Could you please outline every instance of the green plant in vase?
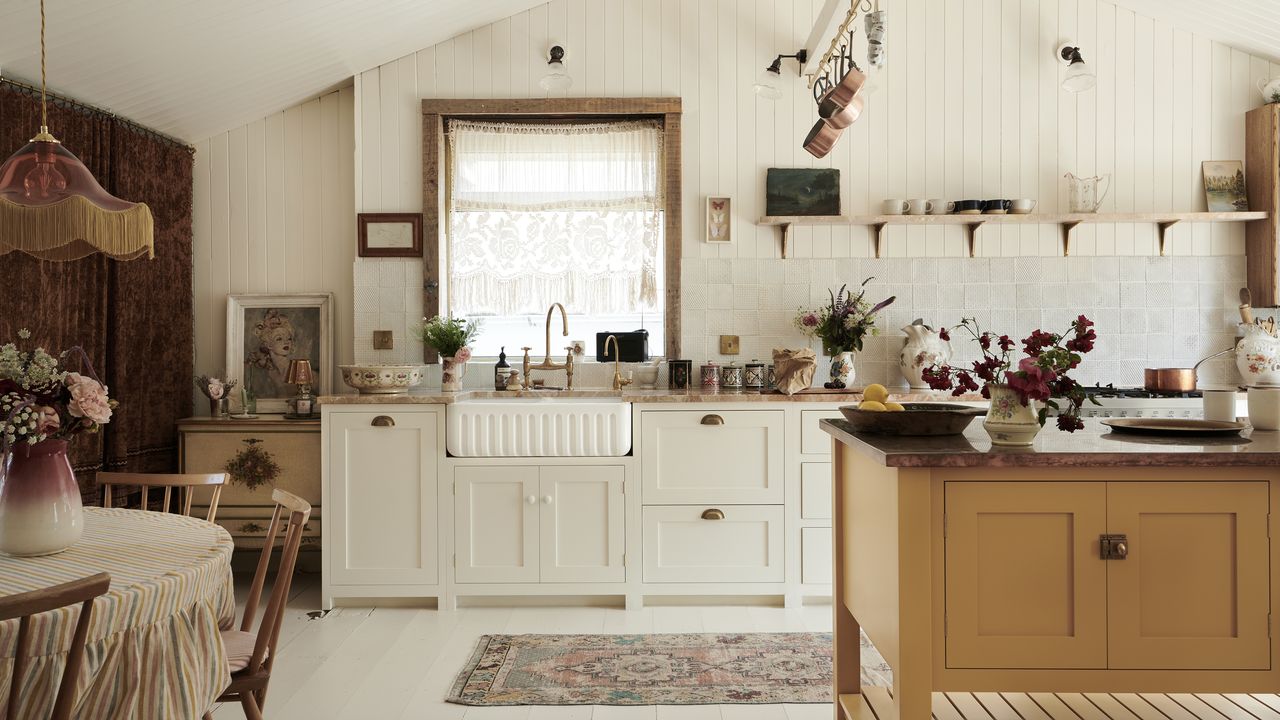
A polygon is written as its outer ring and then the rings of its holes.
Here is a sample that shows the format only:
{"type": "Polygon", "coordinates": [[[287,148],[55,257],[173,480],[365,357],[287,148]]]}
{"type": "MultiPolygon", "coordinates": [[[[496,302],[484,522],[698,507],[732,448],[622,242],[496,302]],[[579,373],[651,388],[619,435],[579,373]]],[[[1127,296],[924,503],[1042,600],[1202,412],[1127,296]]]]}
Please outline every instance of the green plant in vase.
{"type": "Polygon", "coordinates": [[[470,345],[481,330],[481,321],[438,315],[431,319],[424,318],[422,323],[417,329],[417,336],[425,345],[434,349],[440,356],[442,376],[442,390],[449,392],[457,391],[466,372],[466,363],[471,357],[470,345]]]}

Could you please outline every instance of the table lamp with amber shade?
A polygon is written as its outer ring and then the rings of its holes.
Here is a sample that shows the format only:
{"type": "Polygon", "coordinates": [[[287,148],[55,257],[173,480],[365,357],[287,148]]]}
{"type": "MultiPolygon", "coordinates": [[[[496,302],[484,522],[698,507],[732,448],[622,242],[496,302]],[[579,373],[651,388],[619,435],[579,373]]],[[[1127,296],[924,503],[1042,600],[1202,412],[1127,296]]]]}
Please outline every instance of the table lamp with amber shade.
{"type": "Polygon", "coordinates": [[[314,399],[312,395],[312,385],[314,381],[314,374],[309,359],[294,359],[290,361],[285,378],[286,383],[296,385],[298,389],[298,395],[288,401],[292,411],[291,415],[307,417],[312,415],[314,408],[314,399]]]}

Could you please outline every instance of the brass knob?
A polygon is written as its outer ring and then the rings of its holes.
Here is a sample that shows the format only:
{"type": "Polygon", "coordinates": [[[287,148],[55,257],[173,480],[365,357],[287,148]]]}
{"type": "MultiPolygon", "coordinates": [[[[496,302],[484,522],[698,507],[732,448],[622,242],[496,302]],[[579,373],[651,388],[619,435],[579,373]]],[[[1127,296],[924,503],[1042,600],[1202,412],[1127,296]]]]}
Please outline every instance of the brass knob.
{"type": "Polygon", "coordinates": [[[378,415],[371,421],[371,425],[375,427],[395,427],[395,422],[392,417],[384,415],[378,415]]]}
{"type": "Polygon", "coordinates": [[[720,415],[714,414],[708,414],[701,419],[701,425],[724,425],[724,420],[720,415]]]}
{"type": "Polygon", "coordinates": [[[721,509],[711,508],[704,511],[701,515],[701,519],[712,520],[721,520],[725,519],[725,514],[721,509]]]}
{"type": "Polygon", "coordinates": [[[1122,541],[1118,542],[1114,545],[1114,550],[1117,557],[1122,559],[1127,557],[1127,543],[1122,541]]]}

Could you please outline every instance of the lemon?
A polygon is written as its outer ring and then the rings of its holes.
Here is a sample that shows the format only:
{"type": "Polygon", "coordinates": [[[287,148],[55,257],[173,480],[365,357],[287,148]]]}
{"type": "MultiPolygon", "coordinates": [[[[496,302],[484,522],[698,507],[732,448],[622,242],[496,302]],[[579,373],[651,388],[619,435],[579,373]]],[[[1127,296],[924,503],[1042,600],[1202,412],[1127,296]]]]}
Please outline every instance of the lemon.
{"type": "Polygon", "coordinates": [[[886,406],[882,402],[871,400],[864,400],[859,404],[858,409],[863,410],[881,412],[886,410],[886,406]]]}
{"type": "Polygon", "coordinates": [[[863,397],[865,401],[871,401],[879,403],[883,403],[888,400],[889,393],[886,387],[880,384],[871,384],[866,387],[863,392],[863,397]]]}
{"type": "Polygon", "coordinates": [[[902,412],[906,410],[901,404],[894,402],[885,402],[884,404],[885,408],[889,411],[896,412],[902,412]]]}

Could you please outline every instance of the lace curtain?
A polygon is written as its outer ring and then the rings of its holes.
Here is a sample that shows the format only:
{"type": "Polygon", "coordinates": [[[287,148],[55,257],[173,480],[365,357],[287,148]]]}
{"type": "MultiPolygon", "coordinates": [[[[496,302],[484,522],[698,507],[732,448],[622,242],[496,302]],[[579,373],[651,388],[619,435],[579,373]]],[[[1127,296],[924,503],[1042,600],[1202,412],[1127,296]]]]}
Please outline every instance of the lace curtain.
{"type": "Polygon", "coordinates": [[[658,256],[662,233],[661,158],[662,130],[658,123],[637,121],[582,124],[534,124],[451,121],[448,134],[450,171],[449,218],[449,297],[454,314],[469,316],[543,313],[551,301],[564,301],[576,314],[624,314],[654,311],[658,308],[658,256]]]}

